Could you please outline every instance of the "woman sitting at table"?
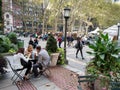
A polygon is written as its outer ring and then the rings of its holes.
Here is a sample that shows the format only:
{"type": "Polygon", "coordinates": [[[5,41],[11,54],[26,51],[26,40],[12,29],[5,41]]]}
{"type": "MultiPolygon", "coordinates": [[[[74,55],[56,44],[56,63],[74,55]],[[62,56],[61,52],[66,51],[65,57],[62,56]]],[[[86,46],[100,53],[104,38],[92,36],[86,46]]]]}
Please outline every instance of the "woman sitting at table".
{"type": "Polygon", "coordinates": [[[25,57],[28,58],[35,64],[37,60],[36,54],[37,53],[33,52],[33,46],[31,45],[29,45],[27,49],[25,51],[25,57]]]}
{"type": "Polygon", "coordinates": [[[31,45],[29,45],[27,49],[25,51],[25,55],[27,58],[31,58],[34,59],[34,57],[33,46],[31,45]]]}
{"type": "Polygon", "coordinates": [[[27,69],[23,78],[24,80],[28,80],[29,79],[28,76],[31,70],[32,64],[30,60],[28,59],[30,58],[26,58],[24,55],[24,48],[20,48],[14,56],[14,60],[15,60],[17,64],[20,64],[18,65],[22,67],[21,68],[25,69],[23,68],[27,68],[27,69]]]}

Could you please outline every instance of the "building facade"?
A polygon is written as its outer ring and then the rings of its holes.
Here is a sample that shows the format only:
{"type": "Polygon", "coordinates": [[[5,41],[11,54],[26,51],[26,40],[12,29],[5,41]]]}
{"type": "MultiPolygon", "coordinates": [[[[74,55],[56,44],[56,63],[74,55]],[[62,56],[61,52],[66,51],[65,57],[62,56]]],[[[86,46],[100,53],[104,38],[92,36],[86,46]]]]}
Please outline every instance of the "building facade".
{"type": "Polygon", "coordinates": [[[3,11],[4,23],[4,33],[8,33],[12,31],[13,29],[13,22],[12,9],[13,8],[12,5],[12,0],[2,0],[3,7],[3,11]]]}
{"type": "Polygon", "coordinates": [[[120,0],[112,0],[113,3],[120,3],[120,0]]]}

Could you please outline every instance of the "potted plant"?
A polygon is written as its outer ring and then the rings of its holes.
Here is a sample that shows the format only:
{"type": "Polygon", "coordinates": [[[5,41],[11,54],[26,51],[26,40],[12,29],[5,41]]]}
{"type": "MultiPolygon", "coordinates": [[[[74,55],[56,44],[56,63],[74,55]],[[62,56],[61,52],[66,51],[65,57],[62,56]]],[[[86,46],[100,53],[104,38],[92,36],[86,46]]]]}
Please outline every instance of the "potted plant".
{"type": "Polygon", "coordinates": [[[65,64],[64,55],[64,49],[62,48],[58,48],[58,52],[60,53],[58,59],[57,64],[60,65],[64,65],[65,64]]]}
{"type": "Polygon", "coordinates": [[[57,42],[55,38],[54,38],[52,34],[50,34],[48,38],[46,46],[46,50],[47,50],[51,57],[51,64],[49,65],[54,66],[58,63],[57,62],[59,54],[57,51],[58,46],[57,48],[57,42]]]}
{"type": "MultiPolygon", "coordinates": [[[[89,48],[93,49],[92,50],[88,52],[89,54],[94,56],[94,58],[90,61],[92,62],[89,62],[86,68],[87,74],[91,74],[97,76],[97,78],[100,78],[100,75],[102,75],[106,77],[109,77],[109,80],[111,79],[110,74],[111,71],[115,72],[113,73],[118,73],[118,72],[120,69],[120,59],[119,55],[120,49],[118,46],[116,41],[111,41],[108,36],[108,34],[105,35],[101,33],[100,34],[97,38],[96,36],[95,42],[90,44],[89,47],[89,48]]],[[[107,85],[109,84],[109,83],[107,79],[106,83],[107,81],[108,83],[108,84],[105,85],[107,85]]],[[[96,90],[100,90],[102,89],[98,89],[96,90]]],[[[100,82],[103,83],[103,81],[100,82]]],[[[108,87],[108,86],[105,86],[107,87],[108,87]]]]}
{"type": "Polygon", "coordinates": [[[8,37],[1,35],[0,38],[0,73],[4,73],[4,71],[5,73],[4,68],[7,67],[7,63],[4,57],[8,55],[10,55],[17,51],[17,45],[16,45],[12,43],[11,42],[8,37]]]}
{"type": "Polygon", "coordinates": [[[0,54],[0,73],[3,74],[6,72],[6,71],[3,69],[7,67],[7,62],[4,57],[4,56],[0,54]]]}

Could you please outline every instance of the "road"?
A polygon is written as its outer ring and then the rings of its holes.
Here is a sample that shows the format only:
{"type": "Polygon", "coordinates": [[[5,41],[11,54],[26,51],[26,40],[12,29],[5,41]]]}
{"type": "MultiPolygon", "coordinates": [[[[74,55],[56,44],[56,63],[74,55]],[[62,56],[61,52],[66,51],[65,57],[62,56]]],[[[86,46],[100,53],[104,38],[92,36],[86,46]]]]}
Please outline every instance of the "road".
{"type": "MultiPolygon", "coordinates": [[[[68,47],[66,49],[66,53],[67,55],[68,65],[65,67],[74,71],[76,71],[76,73],[81,74],[83,74],[84,76],[85,72],[85,68],[87,64],[90,60],[92,57],[93,56],[91,56],[85,52],[90,51],[90,48],[89,47],[85,45],[83,48],[83,54],[85,59],[83,61],[82,59],[79,51],[78,56],[78,58],[76,58],[76,49],[72,47],[74,46],[68,47]]],[[[28,44],[30,38],[28,37],[19,37],[19,39],[24,40],[24,47],[27,48],[28,44]]],[[[43,48],[47,47],[46,46],[46,41],[39,40],[39,45],[43,48]]],[[[64,41],[61,46],[63,49],[64,45],[64,41]]],[[[73,46],[76,42],[75,40],[73,43],[73,46]]]]}

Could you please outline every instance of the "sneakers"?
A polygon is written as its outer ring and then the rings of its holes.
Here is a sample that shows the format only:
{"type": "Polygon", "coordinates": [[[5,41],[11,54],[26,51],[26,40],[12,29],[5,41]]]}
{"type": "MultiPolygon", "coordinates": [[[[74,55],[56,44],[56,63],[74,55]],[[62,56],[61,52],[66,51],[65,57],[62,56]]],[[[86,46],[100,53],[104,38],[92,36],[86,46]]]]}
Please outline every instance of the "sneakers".
{"type": "Polygon", "coordinates": [[[84,57],[82,57],[82,60],[84,60],[84,57]]]}
{"type": "Polygon", "coordinates": [[[35,78],[39,78],[43,73],[43,71],[39,71],[41,72],[37,72],[39,73],[34,75],[35,78]]]}

